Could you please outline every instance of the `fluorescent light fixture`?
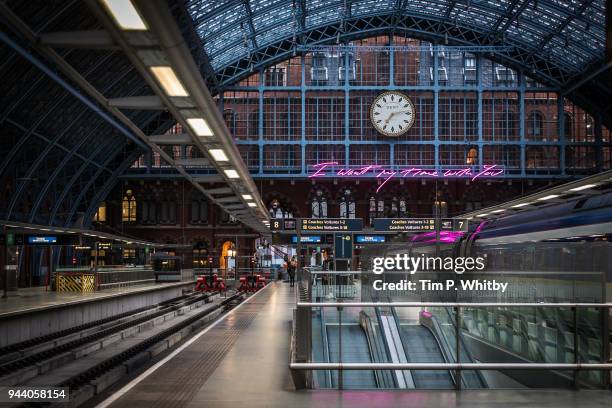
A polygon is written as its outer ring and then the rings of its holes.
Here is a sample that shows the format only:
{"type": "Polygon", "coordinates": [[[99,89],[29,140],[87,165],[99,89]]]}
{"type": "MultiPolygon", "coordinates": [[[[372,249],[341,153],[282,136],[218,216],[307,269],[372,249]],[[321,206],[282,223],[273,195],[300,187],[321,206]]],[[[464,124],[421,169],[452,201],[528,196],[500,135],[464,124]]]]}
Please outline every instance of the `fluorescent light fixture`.
{"type": "Polygon", "coordinates": [[[242,198],[246,200],[251,200],[253,199],[252,195],[248,194],[242,194],[242,198]]]}
{"type": "Polygon", "coordinates": [[[209,137],[214,135],[213,134],[208,124],[204,119],[200,118],[188,118],[187,121],[192,130],[196,133],[197,136],[205,136],[209,137]]]}
{"type": "Polygon", "coordinates": [[[584,190],[592,188],[598,186],[595,184],[589,184],[585,185],[570,189],[569,191],[571,191],[575,192],[584,190]]]}
{"type": "Polygon", "coordinates": [[[254,202],[247,202],[248,206],[251,207],[255,207],[258,205],[254,202]]]}
{"type": "Polygon", "coordinates": [[[221,149],[209,149],[209,152],[215,161],[220,162],[225,162],[229,161],[229,160],[225,152],[221,149]]]}
{"type": "Polygon", "coordinates": [[[147,26],[135,7],[130,0],[102,0],[102,2],[120,27],[125,30],[147,30],[147,26]]]}
{"type": "Polygon", "coordinates": [[[492,211],[492,213],[500,213],[505,211],[505,209],[500,209],[492,211]]]}
{"type": "Polygon", "coordinates": [[[151,66],[150,69],[153,74],[168,96],[175,97],[181,97],[188,96],[188,93],[176,75],[173,69],[169,66],[151,66]]]}
{"type": "Polygon", "coordinates": [[[227,176],[231,179],[235,179],[239,178],[239,175],[236,170],[232,169],[225,169],[224,171],[227,176]]]}
{"type": "Polygon", "coordinates": [[[524,207],[530,205],[530,203],[528,202],[524,202],[526,203],[522,203],[511,206],[511,208],[519,208],[524,207]]]}
{"type": "Polygon", "coordinates": [[[538,199],[539,201],[543,201],[553,199],[559,197],[559,195],[552,194],[550,195],[539,198],[538,199]]]}
{"type": "Polygon", "coordinates": [[[482,213],[484,214],[479,214],[475,216],[477,217],[484,217],[488,215],[488,213],[482,213]]]}

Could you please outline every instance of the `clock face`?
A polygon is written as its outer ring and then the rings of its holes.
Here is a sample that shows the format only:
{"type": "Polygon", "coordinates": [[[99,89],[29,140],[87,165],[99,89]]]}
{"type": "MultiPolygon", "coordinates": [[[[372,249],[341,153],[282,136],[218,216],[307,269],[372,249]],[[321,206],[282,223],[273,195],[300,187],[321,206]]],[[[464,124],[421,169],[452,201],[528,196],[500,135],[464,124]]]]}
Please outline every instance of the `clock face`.
{"type": "Polygon", "coordinates": [[[411,100],[405,94],[395,91],[391,91],[383,93],[376,97],[371,106],[370,111],[371,122],[377,131],[387,136],[398,136],[407,132],[413,126],[415,119],[415,108],[411,100]]]}

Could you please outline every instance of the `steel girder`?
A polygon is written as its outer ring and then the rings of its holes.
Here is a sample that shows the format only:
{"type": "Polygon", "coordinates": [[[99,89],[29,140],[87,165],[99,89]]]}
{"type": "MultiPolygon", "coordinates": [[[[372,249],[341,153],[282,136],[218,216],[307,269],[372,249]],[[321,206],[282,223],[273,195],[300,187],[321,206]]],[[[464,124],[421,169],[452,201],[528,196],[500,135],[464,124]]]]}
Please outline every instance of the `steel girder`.
{"type": "MultiPolygon", "coordinates": [[[[467,45],[500,46],[499,51],[493,52],[490,58],[519,71],[531,72],[534,79],[551,86],[562,87],[577,74],[560,65],[560,61],[554,62],[537,53],[507,39],[503,41],[490,36],[488,30],[477,31],[451,22],[404,15],[398,20],[392,12],[350,19],[345,21],[346,29],[343,33],[341,21],[309,29],[301,34],[304,38],[302,43],[311,45],[318,44],[322,45],[335,43],[339,39],[344,42],[393,32],[424,40],[451,45],[467,45]]],[[[284,38],[276,42],[259,48],[252,53],[221,68],[217,73],[217,81],[221,87],[218,91],[250,75],[253,71],[292,57],[293,43],[290,38],[284,38]]]]}

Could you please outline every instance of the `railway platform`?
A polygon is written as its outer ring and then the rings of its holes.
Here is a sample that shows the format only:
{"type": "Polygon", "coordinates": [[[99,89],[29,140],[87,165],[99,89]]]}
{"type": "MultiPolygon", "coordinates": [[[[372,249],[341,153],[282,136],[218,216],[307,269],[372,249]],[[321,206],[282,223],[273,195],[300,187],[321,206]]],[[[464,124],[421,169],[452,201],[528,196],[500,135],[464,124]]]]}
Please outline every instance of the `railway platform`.
{"type": "Polygon", "coordinates": [[[203,406],[212,408],[259,407],[349,407],[353,408],[370,407],[518,407],[605,407],[609,406],[609,391],[536,390],[437,391],[345,390],[296,390],[292,383],[289,367],[289,353],[290,333],[295,294],[288,284],[278,282],[269,285],[190,340],[165,358],[100,402],[97,408],[135,408],[165,406],[194,408],[203,406]]]}

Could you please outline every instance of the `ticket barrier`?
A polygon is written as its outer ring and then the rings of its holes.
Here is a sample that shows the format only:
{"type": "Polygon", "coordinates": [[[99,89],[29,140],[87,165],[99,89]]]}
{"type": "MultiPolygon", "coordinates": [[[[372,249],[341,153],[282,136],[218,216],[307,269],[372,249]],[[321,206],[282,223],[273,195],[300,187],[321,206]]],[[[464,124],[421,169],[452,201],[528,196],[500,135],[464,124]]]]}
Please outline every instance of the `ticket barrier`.
{"type": "Polygon", "coordinates": [[[208,292],[216,292],[220,293],[226,291],[226,285],[224,279],[219,277],[216,273],[212,275],[202,275],[198,276],[195,287],[195,291],[208,292]]]}
{"type": "Polygon", "coordinates": [[[243,292],[255,292],[263,288],[266,284],[266,278],[258,274],[250,275],[240,277],[238,291],[243,292]]]}

